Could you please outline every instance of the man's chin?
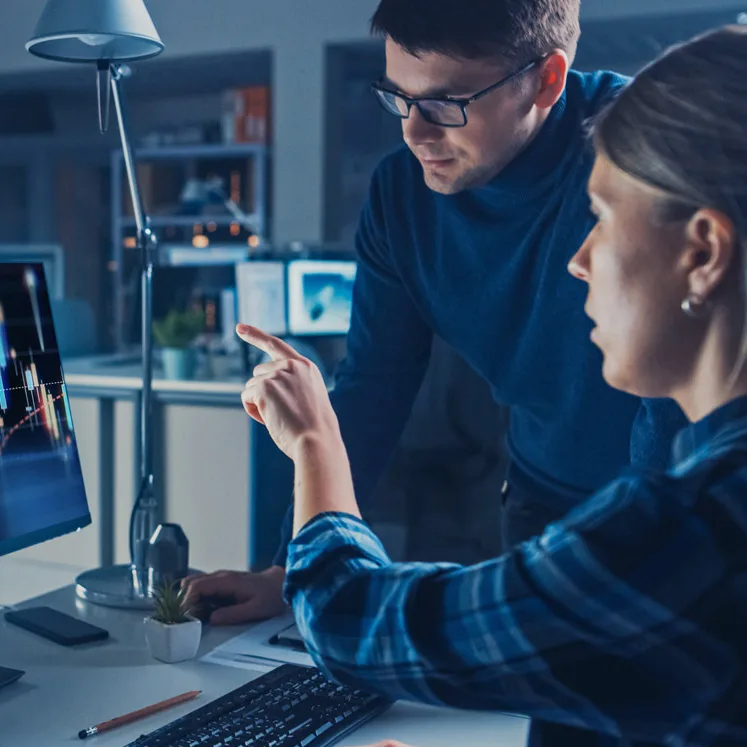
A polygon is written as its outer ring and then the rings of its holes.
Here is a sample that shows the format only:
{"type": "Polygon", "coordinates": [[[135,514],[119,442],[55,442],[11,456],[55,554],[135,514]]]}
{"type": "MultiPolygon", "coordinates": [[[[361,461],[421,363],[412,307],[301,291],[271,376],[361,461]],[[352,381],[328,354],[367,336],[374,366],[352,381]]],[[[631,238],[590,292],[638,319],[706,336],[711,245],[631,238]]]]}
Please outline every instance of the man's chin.
{"type": "Polygon", "coordinates": [[[431,190],[437,193],[446,195],[453,194],[459,191],[455,186],[452,180],[441,177],[437,177],[426,172],[424,175],[424,179],[427,187],[431,190]]]}
{"type": "Polygon", "coordinates": [[[446,195],[458,193],[469,186],[464,184],[464,175],[456,171],[451,172],[446,170],[436,171],[424,167],[424,180],[426,184],[432,191],[446,195]]]}
{"type": "Polygon", "coordinates": [[[484,185],[488,181],[482,176],[468,171],[460,170],[454,163],[451,168],[447,167],[439,169],[430,169],[423,163],[423,173],[426,186],[436,193],[447,195],[456,194],[463,191],[484,185]]]}

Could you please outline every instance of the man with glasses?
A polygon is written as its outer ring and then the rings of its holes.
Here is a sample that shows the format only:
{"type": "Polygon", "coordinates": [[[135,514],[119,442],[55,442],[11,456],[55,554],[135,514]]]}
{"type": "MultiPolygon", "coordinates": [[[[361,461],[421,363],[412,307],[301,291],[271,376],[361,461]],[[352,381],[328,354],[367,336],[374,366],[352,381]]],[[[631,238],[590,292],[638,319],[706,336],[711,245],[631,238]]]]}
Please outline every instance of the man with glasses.
{"type": "MultiPolygon", "coordinates": [[[[534,535],[618,474],[631,461],[660,466],[667,460],[672,436],[685,420],[674,404],[643,402],[611,389],[603,382],[601,357],[590,341],[591,323],[584,314],[585,286],[571,277],[565,267],[594,225],[585,190],[594,157],[585,135],[585,124],[626,81],[613,73],[582,74],[569,70],[579,36],[579,0],[380,0],[371,29],[386,40],[386,76],[372,87],[383,108],[401,119],[405,147],[385,158],[375,173],[356,239],[359,261],[347,358],[332,396],[351,463],[359,502],[365,503],[389,461],[424,376],[435,333],[456,349],[492,386],[496,400],[510,407],[508,442],[511,464],[503,492],[502,540],[507,548],[534,535]]],[[[262,573],[220,573],[190,581],[193,596],[232,594],[237,602],[214,613],[212,623],[235,623],[280,613],[286,549],[292,528],[289,516],[276,566],[262,573]]]]}

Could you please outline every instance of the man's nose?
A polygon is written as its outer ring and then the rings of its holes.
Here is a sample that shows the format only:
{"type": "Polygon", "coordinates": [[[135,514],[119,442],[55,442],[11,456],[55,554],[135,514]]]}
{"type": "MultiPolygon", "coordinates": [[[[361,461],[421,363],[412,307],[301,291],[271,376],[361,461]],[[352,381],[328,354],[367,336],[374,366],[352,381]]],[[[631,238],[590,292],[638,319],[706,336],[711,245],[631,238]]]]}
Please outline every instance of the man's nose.
{"type": "Polygon", "coordinates": [[[425,120],[416,106],[412,106],[408,118],[402,120],[403,138],[408,145],[420,145],[435,142],[443,137],[443,128],[429,122],[425,120]]]}

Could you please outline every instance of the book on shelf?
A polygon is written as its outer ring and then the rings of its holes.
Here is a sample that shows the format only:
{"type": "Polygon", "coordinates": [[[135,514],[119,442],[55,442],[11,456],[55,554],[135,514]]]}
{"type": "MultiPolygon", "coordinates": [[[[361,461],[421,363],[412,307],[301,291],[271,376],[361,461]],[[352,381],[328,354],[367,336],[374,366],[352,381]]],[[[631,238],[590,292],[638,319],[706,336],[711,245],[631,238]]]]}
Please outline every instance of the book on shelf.
{"type": "Polygon", "coordinates": [[[224,141],[228,143],[244,143],[267,144],[270,138],[270,86],[251,86],[244,88],[231,90],[224,93],[223,132],[224,141]]]}

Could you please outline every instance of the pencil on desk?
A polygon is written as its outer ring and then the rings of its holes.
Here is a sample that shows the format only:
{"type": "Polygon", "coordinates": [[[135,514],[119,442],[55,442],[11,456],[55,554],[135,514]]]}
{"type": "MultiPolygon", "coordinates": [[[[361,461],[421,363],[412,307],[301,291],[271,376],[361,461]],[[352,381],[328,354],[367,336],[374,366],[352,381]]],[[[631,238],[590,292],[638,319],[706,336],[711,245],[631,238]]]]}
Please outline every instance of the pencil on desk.
{"type": "Polygon", "coordinates": [[[190,691],[185,693],[101,723],[83,730],[78,733],[79,738],[82,739],[102,733],[133,722],[196,698],[201,694],[201,691],[190,691]]]}

